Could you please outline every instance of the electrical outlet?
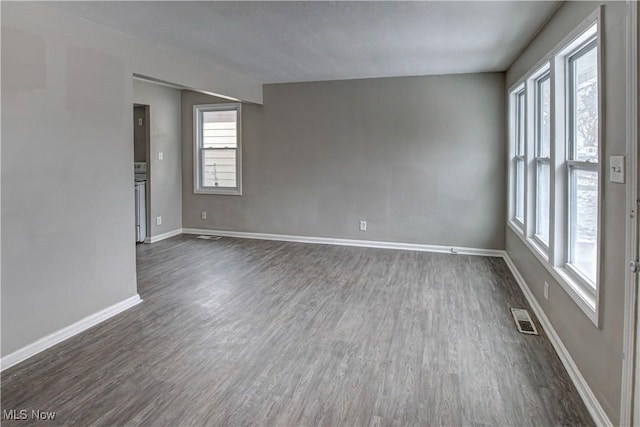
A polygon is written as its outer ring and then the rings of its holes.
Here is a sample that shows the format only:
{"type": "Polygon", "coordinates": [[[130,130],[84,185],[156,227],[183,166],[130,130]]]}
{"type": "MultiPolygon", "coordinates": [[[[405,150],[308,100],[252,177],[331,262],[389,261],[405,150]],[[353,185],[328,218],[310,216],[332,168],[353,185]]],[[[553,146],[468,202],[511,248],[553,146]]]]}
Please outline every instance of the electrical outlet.
{"type": "Polygon", "coordinates": [[[201,218],[202,220],[206,220],[207,218],[207,213],[206,211],[202,211],[201,214],[201,218]]]}
{"type": "Polygon", "coordinates": [[[547,301],[549,298],[549,285],[545,280],[544,285],[544,297],[547,301]]]}
{"type": "Polygon", "coordinates": [[[366,231],[367,229],[367,221],[361,220],[360,223],[359,227],[360,231],[366,231]]]}
{"type": "Polygon", "coordinates": [[[158,160],[162,161],[164,158],[163,152],[158,152],[157,156],[158,158],[158,160]]]}
{"type": "Polygon", "coordinates": [[[159,216],[156,218],[156,222],[157,226],[163,225],[162,224],[162,218],[163,217],[159,216]]]}
{"type": "Polygon", "coordinates": [[[144,119],[140,118],[138,120],[138,126],[143,126],[143,120],[144,119]]]}

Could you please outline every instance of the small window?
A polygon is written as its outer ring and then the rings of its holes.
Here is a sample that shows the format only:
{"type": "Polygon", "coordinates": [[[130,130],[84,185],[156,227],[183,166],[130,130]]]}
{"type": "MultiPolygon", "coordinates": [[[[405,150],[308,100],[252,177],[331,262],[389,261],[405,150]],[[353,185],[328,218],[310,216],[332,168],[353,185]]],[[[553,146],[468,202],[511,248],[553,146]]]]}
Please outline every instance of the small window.
{"type": "Polygon", "coordinates": [[[513,179],[514,185],[513,189],[514,193],[513,202],[514,202],[513,215],[513,219],[523,228],[524,222],[525,166],[525,91],[523,89],[515,93],[514,100],[514,114],[515,112],[514,123],[513,164],[513,179]]]}
{"type": "Polygon", "coordinates": [[[568,257],[567,264],[581,276],[595,290],[597,281],[599,188],[599,105],[598,70],[597,39],[587,42],[574,53],[567,57],[569,114],[567,150],[568,182],[568,257]]]}
{"type": "Polygon", "coordinates": [[[194,114],[194,192],[210,194],[241,194],[241,103],[228,104],[195,105],[193,110],[194,114]]]}
{"type": "Polygon", "coordinates": [[[537,239],[546,249],[549,245],[550,219],[550,164],[551,142],[551,81],[550,74],[548,71],[535,81],[535,152],[534,156],[535,162],[535,230],[534,234],[537,239]]]}

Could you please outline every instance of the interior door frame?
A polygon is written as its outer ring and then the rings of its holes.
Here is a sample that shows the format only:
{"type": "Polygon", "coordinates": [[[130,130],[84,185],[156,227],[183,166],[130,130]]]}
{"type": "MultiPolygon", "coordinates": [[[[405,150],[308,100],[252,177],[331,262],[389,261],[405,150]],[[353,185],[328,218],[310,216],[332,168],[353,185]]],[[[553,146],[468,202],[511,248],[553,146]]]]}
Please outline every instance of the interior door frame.
{"type": "MultiPolygon", "coordinates": [[[[638,146],[638,86],[638,6],[635,0],[627,0],[627,83],[627,135],[627,184],[626,257],[626,261],[637,260],[639,253],[639,221],[640,215],[638,202],[640,198],[638,191],[638,155],[640,154],[638,146]]],[[[624,337],[620,423],[623,426],[640,425],[640,352],[636,338],[640,330],[638,320],[638,285],[639,275],[632,273],[628,268],[626,270],[624,337]]]]}

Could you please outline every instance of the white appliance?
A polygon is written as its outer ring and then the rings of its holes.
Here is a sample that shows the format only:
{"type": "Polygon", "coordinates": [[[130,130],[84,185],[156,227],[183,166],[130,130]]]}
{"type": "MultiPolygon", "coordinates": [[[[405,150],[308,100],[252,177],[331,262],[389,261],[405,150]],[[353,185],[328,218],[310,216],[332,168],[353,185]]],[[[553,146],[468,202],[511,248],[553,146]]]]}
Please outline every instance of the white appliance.
{"type": "Polygon", "coordinates": [[[134,162],[134,175],[135,181],[145,180],[146,182],[147,178],[147,162],[134,162]]]}
{"type": "Polygon", "coordinates": [[[146,181],[136,181],[134,185],[135,193],[135,215],[136,237],[136,242],[144,242],[146,235],[146,181]]]}
{"type": "Polygon", "coordinates": [[[145,242],[147,232],[146,229],[146,192],[147,170],[147,162],[134,162],[134,178],[135,200],[135,214],[136,236],[136,242],[145,242]]]}

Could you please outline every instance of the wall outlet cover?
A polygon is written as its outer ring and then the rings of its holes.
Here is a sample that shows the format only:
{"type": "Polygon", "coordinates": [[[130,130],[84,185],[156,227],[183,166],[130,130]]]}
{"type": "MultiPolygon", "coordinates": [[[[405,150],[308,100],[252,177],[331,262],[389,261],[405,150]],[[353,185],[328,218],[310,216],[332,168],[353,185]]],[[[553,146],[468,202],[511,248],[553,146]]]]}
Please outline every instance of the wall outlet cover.
{"type": "Polygon", "coordinates": [[[620,183],[624,184],[624,174],[625,176],[624,167],[624,162],[625,156],[610,156],[609,161],[609,178],[610,182],[616,183],[620,183]]]}
{"type": "Polygon", "coordinates": [[[547,301],[549,298],[549,285],[545,280],[544,285],[544,297],[547,301]]]}

